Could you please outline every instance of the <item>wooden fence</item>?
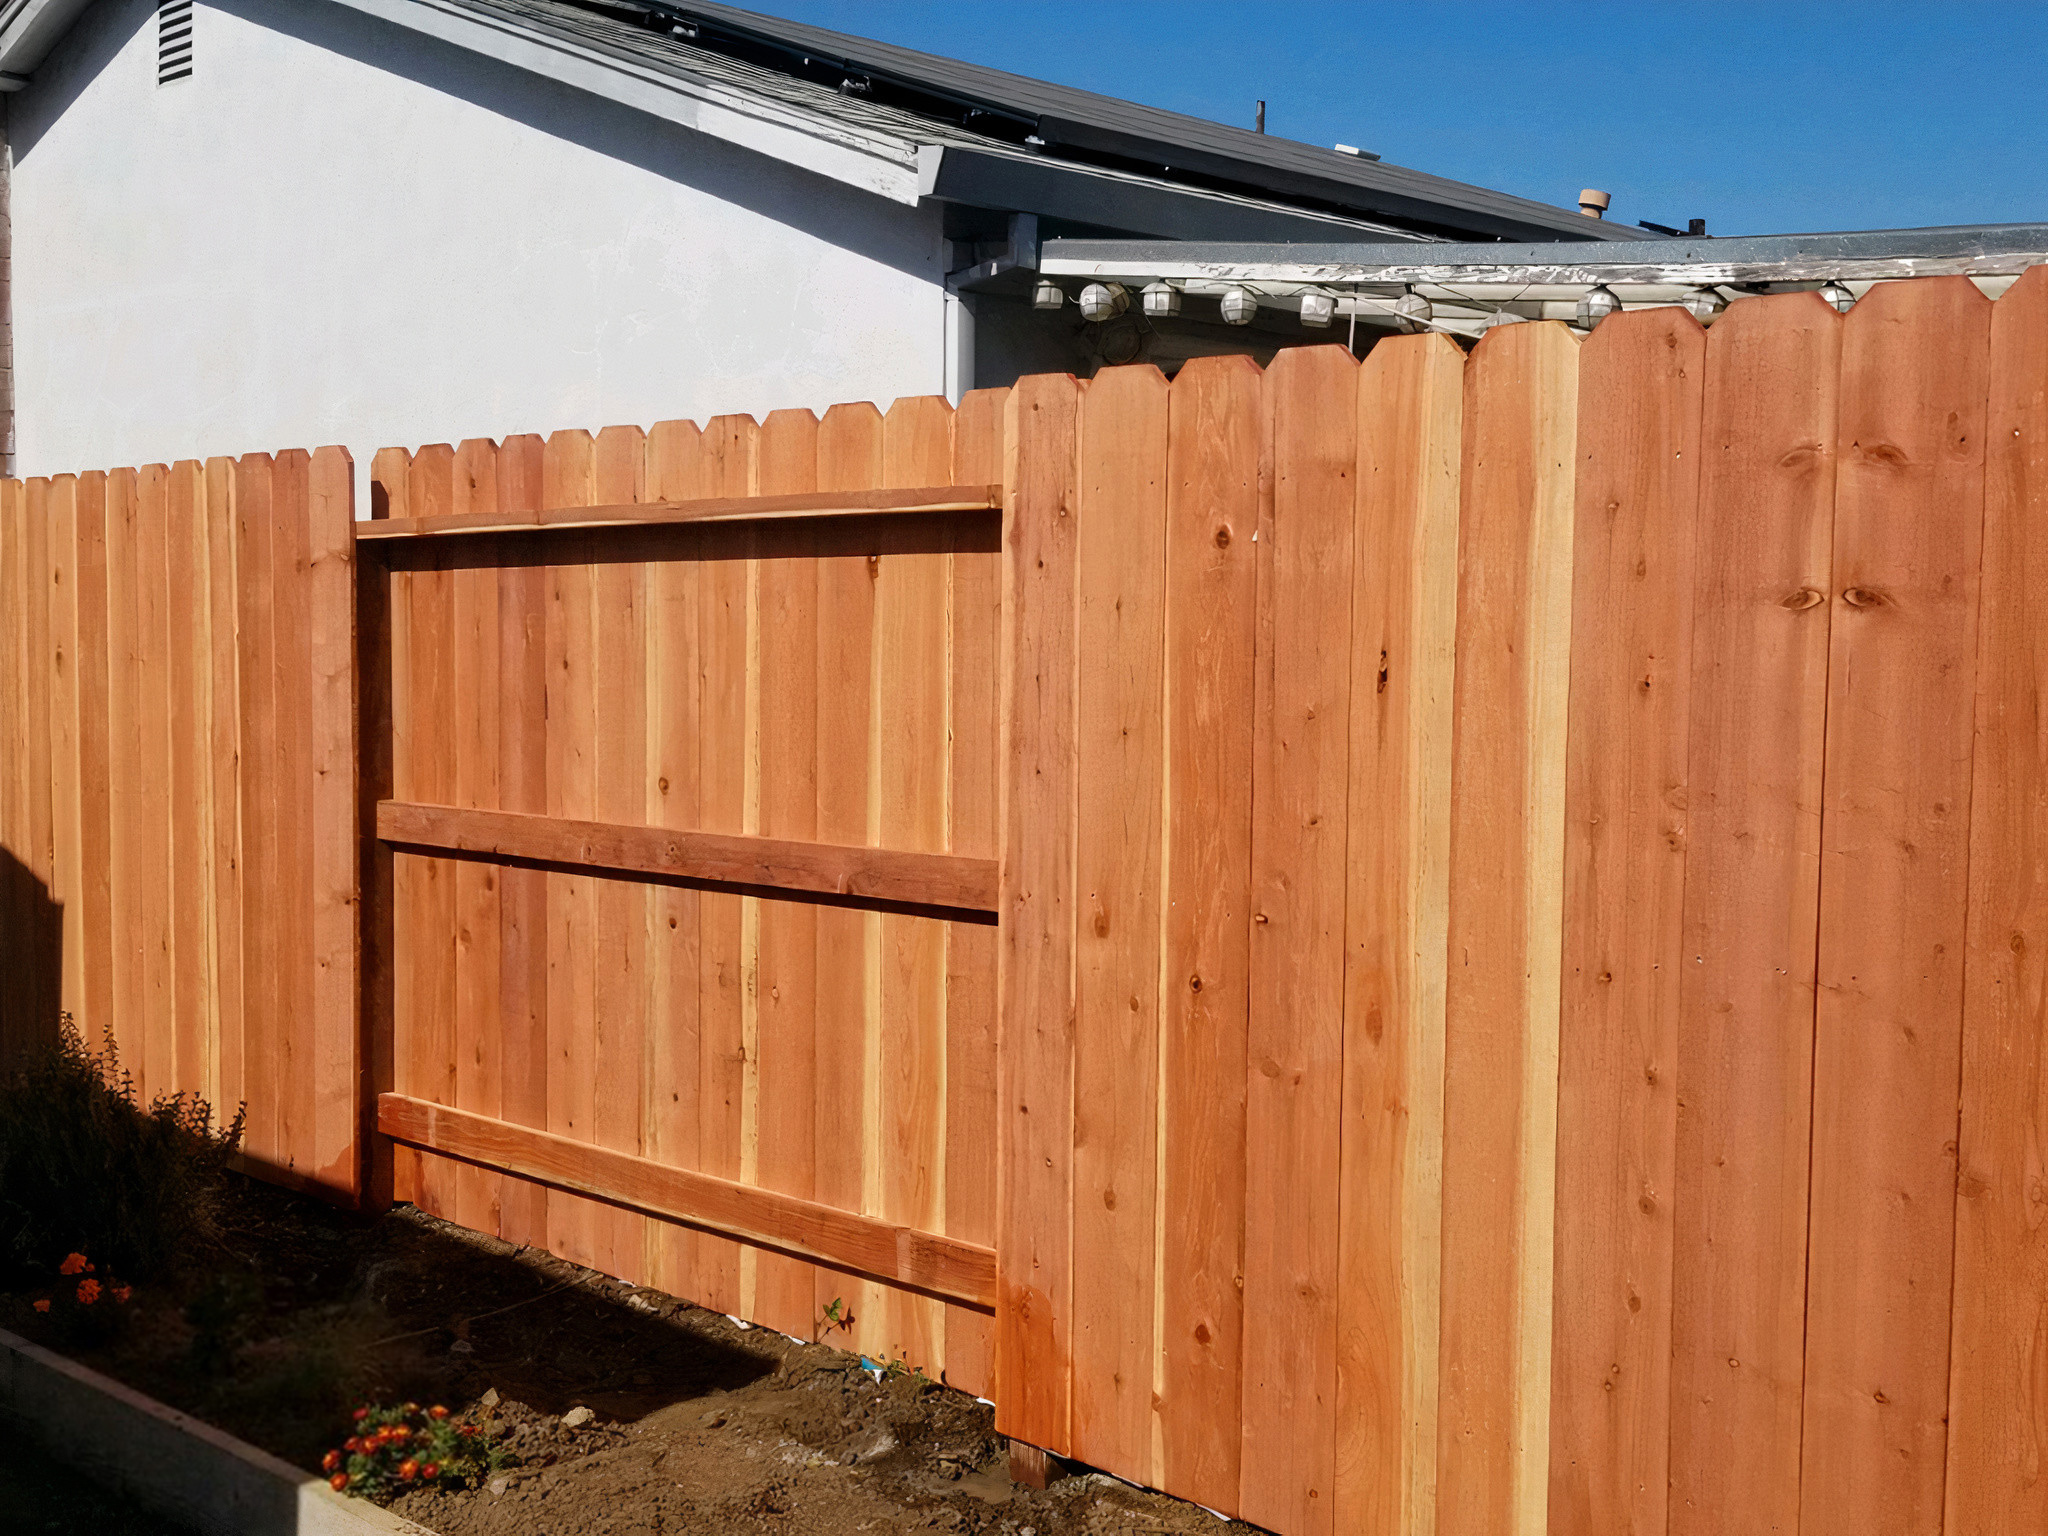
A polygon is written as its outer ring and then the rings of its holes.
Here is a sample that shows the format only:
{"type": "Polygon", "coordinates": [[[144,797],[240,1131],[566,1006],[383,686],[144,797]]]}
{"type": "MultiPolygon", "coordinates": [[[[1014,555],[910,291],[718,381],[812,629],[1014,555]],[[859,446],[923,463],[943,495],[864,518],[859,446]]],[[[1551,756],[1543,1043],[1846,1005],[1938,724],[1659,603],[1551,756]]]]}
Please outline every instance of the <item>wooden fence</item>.
{"type": "Polygon", "coordinates": [[[14,964],[8,1040],[34,1038],[60,998],[142,1063],[146,1084],[251,1097],[259,1162],[372,1201],[396,1197],[763,1323],[913,1363],[994,1399],[1005,1433],[1296,1536],[1306,1533],[2014,1533],[2048,1528],[2040,1148],[2048,1129],[2048,483],[2048,279],[2037,269],[1993,305],[1961,278],[1882,284],[1844,318],[1812,295],[1740,301],[1706,333],[1678,310],[1493,330],[1469,358],[1441,336],[1190,364],[927,401],[379,453],[373,517],[343,536],[347,462],[334,451],[13,484],[0,497],[4,841],[14,964]]]}

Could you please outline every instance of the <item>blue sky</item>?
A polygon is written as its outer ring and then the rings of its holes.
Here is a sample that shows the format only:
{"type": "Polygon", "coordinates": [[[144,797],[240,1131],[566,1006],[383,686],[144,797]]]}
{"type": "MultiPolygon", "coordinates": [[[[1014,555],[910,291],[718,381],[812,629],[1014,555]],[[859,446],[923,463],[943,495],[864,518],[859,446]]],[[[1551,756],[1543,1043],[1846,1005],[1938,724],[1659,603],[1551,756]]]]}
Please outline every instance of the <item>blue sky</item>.
{"type": "Polygon", "coordinates": [[[1255,98],[1268,99],[1268,131],[1309,142],[1357,144],[1396,163],[1556,203],[1571,203],[1584,185],[1614,193],[1613,218],[1677,225],[1701,216],[1716,235],[2048,220],[2048,0],[1831,6],[1629,4],[1209,3],[1205,0],[750,0],[754,9],[1249,127],[1255,98]]]}

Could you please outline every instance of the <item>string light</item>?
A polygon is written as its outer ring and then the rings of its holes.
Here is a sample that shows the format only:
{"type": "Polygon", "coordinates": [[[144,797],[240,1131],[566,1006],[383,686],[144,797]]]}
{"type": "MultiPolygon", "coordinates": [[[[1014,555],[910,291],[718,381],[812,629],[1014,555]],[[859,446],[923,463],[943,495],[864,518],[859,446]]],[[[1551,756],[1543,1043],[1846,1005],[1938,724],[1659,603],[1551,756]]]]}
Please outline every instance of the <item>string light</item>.
{"type": "Polygon", "coordinates": [[[1042,278],[1035,286],[1033,292],[1033,308],[1040,310],[1058,310],[1064,305],[1066,298],[1064,290],[1055,282],[1050,279],[1042,278]]]}
{"type": "Polygon", "coordinates": [[[1590,332],[1607,318],[1621,311],[1621,300],[1605,285],[1595,285],[1579,298],[1576,308],[1576,324],[1590,332]]]}
{"type": "Polygon", "coordinates": [[[1330,295],[1318,292],[1304,292],[1300,297],[1300,318],[1303,325],[1312,328],[1327,328],[1333,323],[1336,310],[1336,300],[1330,295]]]}
{"type": "Polygon", "coordinates": [[[1143,313],[1149,318],[1171,318],[1179,315],[1181,307],[1181,292],[1163,281],[1153,281],[1142,290],[1141,299],[1143,313]]]}
{"type": "Polygon", "coordinates": [[[1255,296],[1247,289],[1240,287],[1231,287],[1224,292],[1220,301],[1221,314],[1225,323],[1238,326],[1249,325],[1257,312],[1258,306],[1255,296]]]}
{"type": "Polygon", "coordinates": [[[1129,306],[1129,294],[1122,284],[1113,282],[1106,284],[1088,284],[1082,291],[1078,302],[1084,318],[1092,322],[1106,321],[1124,312],[1129,306]]]}
{"type": "Polygon", "coordinates": [[[1820,296],[1836,308],[1838,312],[1847,313],[1856,301],[1855,296],[1845,285],[1838,281],[1830,281],[1820,291],[1820,296]]]}

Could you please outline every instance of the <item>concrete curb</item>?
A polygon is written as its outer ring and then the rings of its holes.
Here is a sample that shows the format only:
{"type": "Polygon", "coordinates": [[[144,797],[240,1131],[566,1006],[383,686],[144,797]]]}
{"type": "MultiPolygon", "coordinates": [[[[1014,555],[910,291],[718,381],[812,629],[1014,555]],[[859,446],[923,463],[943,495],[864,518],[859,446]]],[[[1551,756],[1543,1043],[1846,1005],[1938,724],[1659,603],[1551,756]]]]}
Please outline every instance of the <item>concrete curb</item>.
{"type": "Polygon", "coordinates": [[[6,1331],[0,1329],[0,1420],[61,1459],[148,1508],[212,1536],[432,1536],[431,1532],[367,1502],[347,1498],[280,1459],[6,1331]]]}

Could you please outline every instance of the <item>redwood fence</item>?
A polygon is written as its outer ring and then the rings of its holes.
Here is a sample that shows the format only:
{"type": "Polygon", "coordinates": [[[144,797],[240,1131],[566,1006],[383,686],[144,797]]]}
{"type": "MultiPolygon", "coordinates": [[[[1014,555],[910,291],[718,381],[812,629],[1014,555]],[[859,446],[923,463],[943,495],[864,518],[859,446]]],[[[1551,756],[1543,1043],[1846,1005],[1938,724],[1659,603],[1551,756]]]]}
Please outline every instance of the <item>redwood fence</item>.
{"type": "Polygon", "coordinates": [[[2037,268],[1993,305],[1963,278],[1881,284],[1844,318],[1812,295],[1738,301],[1706,333],[1677,309],[1493,330],[1469,358],[1441,336],[1188,364],[933,399],[379,453],[372,519],[351,522],[349,462],[337,449],[6,484],[0,495],[0,781],[10,1049],[48,1035],[60,1005],[120,1044],[146,1088],[250,1101],[252,1165],[345,1199],[396,1199],[787,1331],[902,1360],[993,1399],[1006,1434],[1287,1533],[2016,1533],[2048,1528],[2048,1239],[2040,1219],[2048,1082],[2048,278],[2037,268]]]}

